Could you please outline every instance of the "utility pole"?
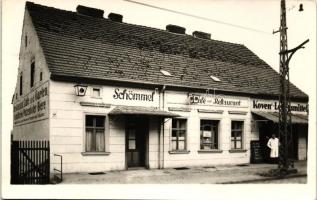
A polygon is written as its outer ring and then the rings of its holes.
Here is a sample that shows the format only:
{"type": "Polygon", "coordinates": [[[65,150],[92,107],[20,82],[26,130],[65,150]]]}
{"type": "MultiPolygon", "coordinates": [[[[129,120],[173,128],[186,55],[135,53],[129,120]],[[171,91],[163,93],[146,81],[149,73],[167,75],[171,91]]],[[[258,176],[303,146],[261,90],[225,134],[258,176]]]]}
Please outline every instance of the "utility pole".
{"type": "Polygon", "coordinates": [[[280,66],[279,70],[280,76],[280,83],[279,106],[279,137],[280,141],[279,156],[279,164],[278,164],[280,175],[285,175],[291,172],[295,172],[297,171],[294,167],[294,161],[292,157],[293,153],[292,121],[290,105],[291,105],[290,93],[290,89],[289,87],[290,83],[289,78],[289,62],[291,58],[296,51],[304,46],[309,40],[307,40],[295,48],[288,51],[287,40],[287,36],[286,13],[286,5],[285,0],[281,0],[280,30],[272,32],[274,33],[280,32],[280,66]],[[292,167],[292,169],[289,168],[292,167]]]}

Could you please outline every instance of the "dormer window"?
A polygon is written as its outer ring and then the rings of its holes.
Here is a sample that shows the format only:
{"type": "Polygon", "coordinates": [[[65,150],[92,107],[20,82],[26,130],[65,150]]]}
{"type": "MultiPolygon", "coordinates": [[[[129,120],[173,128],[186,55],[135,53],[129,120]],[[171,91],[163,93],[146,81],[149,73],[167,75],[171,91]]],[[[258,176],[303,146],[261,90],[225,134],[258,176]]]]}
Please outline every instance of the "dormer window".
{"type": "Polygon", "coordinates": [[[210,78],[214,81],[219,82],[221,81],[218,77],[211,75],[210,74],[210,78]]]}
{"type": "Polygon", "coordinates": [[[160,72],[165,76],[171,76],[169,77],[173,76],[171,73],[165,70],[161,69],[160,72]]]}
{"type": "Polygon", "coordinates": [[[34,78],[35,72],[35,61],[32,61],[31,65],[30,80],[30,87],[32,88],[34,85],[35,79],[34,81],[35,76],[34,78]]]}

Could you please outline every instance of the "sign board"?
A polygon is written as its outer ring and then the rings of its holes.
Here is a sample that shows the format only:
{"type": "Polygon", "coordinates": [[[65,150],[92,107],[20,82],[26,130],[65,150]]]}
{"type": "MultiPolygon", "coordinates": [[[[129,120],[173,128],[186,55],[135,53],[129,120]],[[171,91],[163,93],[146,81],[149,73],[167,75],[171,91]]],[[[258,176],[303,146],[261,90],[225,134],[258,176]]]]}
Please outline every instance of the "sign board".
{"type": "Polygon", "coordinates": [[[146,92],[142,91],[142,92],[124,88],[125,89],[117,88],[115,89],[114,90],[113,99],[125,100],[130,101],[144,101],[153,102],[154,100],[154,96],[155,92],[154,91],[150,92],[146,92]]]}
{"type": "Polygon", "coordinates": [[[251,141],[251,163],[262,163],[263,161],[263,157],[261,152],[261,148],[260,141],[251,141]]]}
{"type": "MultiPolygon", "coordinates": [[[[264,110],[269,111],[278,112],[279,108],[279,101],[262,100],[256,99],[252,99],[251,102],[251,109],[256,110],[264,110]]],[[[306,103],[298,103],[292,102],[290,107],[291,111],[296,112],[308,112],[308,104],[306,103]]]]}
{"type": "Polygon", "coordinates": [[[206,105],[220,106],[231,107],[248,107],[248,100],[240,98],[236,98],[224,96],[213,95],[209,95],[197,94],[192,93],[188,95],[188,100],[189,104],[206,105]]]}
{"type": "Polygon", "coordinates": [[[48,118],[49,114],[48,99],[49,94],[48,87],[48,82],[45,82],[40,86],[34,89],[28,94],[22,97],[14,103],[13,107],[14,117],[14,125],[19,125],[29,123],[36,121],[41,120],[48,118]]]}

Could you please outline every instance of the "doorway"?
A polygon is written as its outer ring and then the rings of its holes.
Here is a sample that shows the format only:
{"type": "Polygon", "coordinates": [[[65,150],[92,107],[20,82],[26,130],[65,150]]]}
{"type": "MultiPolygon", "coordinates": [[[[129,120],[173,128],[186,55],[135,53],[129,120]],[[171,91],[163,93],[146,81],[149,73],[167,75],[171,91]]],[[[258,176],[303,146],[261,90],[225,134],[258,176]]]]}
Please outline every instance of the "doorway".
{"type": "Polygon", "coordinates": [[[146,165],[146,158],[147,154],[146,153],[148,137],[148,119],[147,117],[139,116],[127,116],[126,119],[126,164],[127,168],[136,167],[145,167],[146,165]]]}

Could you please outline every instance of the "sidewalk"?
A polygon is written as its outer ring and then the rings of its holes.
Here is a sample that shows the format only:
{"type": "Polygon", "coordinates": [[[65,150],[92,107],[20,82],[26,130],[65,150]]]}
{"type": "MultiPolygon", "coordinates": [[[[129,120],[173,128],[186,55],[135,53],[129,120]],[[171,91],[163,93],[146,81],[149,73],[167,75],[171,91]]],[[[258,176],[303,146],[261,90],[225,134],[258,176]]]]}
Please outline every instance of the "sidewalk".
{"type": "MultiPolygon", "coordinates": [[[[232,165],[209,167],[196,167],[185,169],[176,169],[172,168],[164,169],[153,169],[149,170],[141,168],[142,169],[134,169],[122,171],[116,171],[104,172],[94,175],[86,173],[71,173],[63,175],[63,181],[59,184],[222,184],[245,183],[264,183],[277,178],[265,177],[261,176],[258,174],[267,172],[271,169],[277,169],[277,164],[249,164],[245,166],[232,165]]],[[[296,183],[297,179],[292,177],[306,177],[307,167],[306,161],[295,162],[295,167],[299,173],[291,175],[285,180],[282,182],[291,183],[296,183]]]]}

